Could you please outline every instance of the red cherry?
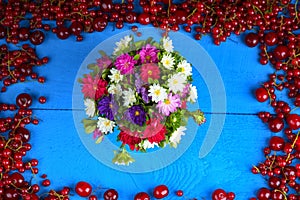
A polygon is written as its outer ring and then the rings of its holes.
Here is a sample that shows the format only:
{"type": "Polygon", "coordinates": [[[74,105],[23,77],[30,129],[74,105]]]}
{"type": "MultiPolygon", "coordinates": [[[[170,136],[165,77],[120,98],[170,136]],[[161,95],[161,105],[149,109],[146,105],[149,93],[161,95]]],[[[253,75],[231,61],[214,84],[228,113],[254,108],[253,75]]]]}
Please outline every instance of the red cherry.
{"type": "Polygon", "coordinates": [[[212,194],[212,200],[227,200],[227,196],[226,192],[222,189],[216,189],[212,194]]]}
{"type": "Polygon", "coordinates": [[[84,181],[81,181],[77,183],[75,187],[75,191],[79,196],[83,197],[87,197],[91,194],[92,190],[92,186],[88,183],[84,181]]]}
{"type": "Polygon", "coordinates": [[[269,146],[271,150],[276,151],[278,151],[283,150],[285,142],[283,138],[278,136],[272,136],[269,142],[269,146]]]}
{"type": "Polygon", "coordinates": [[[91,195],[90,197],[89,195],[89,200],[98,200],[97,196],[95,195],[91,195]]]}
{"type": "Polygon", "coordinates": [[[50,185],[51,183],[49,179],[46,179],[42,181],[42,185],[45,187],[51,186],[50,185]]]}
{"type": "Polygon", "coordinates": [[[107,189],[109,190],[106,190],[103,196],[104,200],[117,200],[118,198],[118,192],[116,190],[112,189],[107,189]]]}
{"type": "Polygon", "coordinates": [[[24,178],[20,173],[16,172],[10,175],[10,180],[12,181],[12,185],[13,184],[17,187],[21,187],[24,183],[24,178]]]}
{"type": "Polygon", "coordinates": [[[262,102],[266,102],[264,101],[268,100],[269,96],[268,91],[264,88],[258,88],[255,92],[255,96],[257,100],[257,101],[262,102]]]}
{"type": "Polygon", "coordinates": [[[282,60],[286,59],[289,55],[288,51],[289,53],[289,51],[288,47],[284,45],[278,45],[274,50],[274,54],[275,58],[279,60],[282,60]]]}
{"type": "Polygon", "coordinates": [[[288,124],[291,129],[295,130],[300,128],[300,115],[296,114],[289,114],[287,118],[286,119],[287,124],[288,124]]]}
{"type": "Polygon", "coordinates": [[[264,39],[265,44],[269,46],[272,46],[278,43],[278,38],[276,33],[272,32],[267,32],[269,33],[265,34],[264,39]]]}
{"type": "Polygon", "coordinates": [[[259,42],[259,36],[255,33],[250,33],[248,34],[247,34],[245,38],[245,42],[248,47],[255,47],[259,42]]]}
{"type": "Polygon", "coordinates": [[[134,200],[150,200],[150,197],[147,193],[143,192],[139,192],[139,193],[135,195],[134,200]]]}
{"type": "Polygon", "coordinates": [[[150,15],[146,13],[143,13],[139,14],[139,15],[137,19],[139,23],[143,25],[147,25],[150,24],[150,15]]]}
{"type": "Polygon", "coordinates": [[[169,192],[169,190],[167,186],[165,185],[160,185],[155,187],[153,192],[153,196],[158,199],[161,199],[167,196],[168,196],[169,192]]]}
{"type": "Polygon", "coordinates": [[[261,188],[258,192],[257,194],[257,198],[260,200],[269,200],[271,196],[271,193],[269,189],[265,188],[261,188]]]}
{"type": "Polygon", "coordinates": [[[29,37],[30,42],[35,45],[39,45],[39,44],[43,43],[43,42],[45,38],[45,36],[43,32],[39,30],[35,30],[37,31],[32,32],[29,37]]]}
{"type": "Polygon", "coordinates": [[[32,103],[32,98],[29,94],[25,93],[22,93],[18,95],[16,99],[16,104],[21,108],[28,108],[32,103]]]}
{"type": "Polygon", "coordinates": [[[96,17],[93,21],[93,26],[94,30],[99,32],[103,31],[106,27],[108,23],[106,19],[99,17],[97,19],[96,17]]]}
{"type": "Polygon", "coordinates": [[[275,133],[280,131],[284,128],[284,124],[283,120],[277,117],[275,118],[270,119],[269,123],[268,124],[269,128],[272,132],[276,132],[275,133]]]}

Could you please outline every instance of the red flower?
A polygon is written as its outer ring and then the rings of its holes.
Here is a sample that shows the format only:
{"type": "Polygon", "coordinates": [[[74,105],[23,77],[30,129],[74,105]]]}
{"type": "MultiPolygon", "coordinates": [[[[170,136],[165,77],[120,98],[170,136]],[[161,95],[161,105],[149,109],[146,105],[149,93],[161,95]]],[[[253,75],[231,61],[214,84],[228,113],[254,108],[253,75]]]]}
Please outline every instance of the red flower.
{"type": "Polygon", "coordinates": [[[162,124],[161,124],[159,119],[154,119],[150,121],[150,122],[147,126],[144,132],[143,133],[143,138],[147,138],[150,143],[158,143],[164,140],[165,140],[165,135],[167,132],[167,131],[166,127],[162,124]]]}
{"type": "Polygon", "coordinates": [[[101,78],[98,82],[96,91],[95,95],[95,99],[98,99],[102,97],[103,95],[108,94],[108,92],[106,88],[107,86],[107,81],[106,81],[102,79],[101,78]]]}
{"type": "Polygon", "coordinates": [[[121,131],[118,136],[118,138],[123,144],[127,144],[130,148],[132,150],[139,150],[138,144],[141,142],[141,138],[139,137],[134,136],[135,133],[125,131],[121,131]]]}

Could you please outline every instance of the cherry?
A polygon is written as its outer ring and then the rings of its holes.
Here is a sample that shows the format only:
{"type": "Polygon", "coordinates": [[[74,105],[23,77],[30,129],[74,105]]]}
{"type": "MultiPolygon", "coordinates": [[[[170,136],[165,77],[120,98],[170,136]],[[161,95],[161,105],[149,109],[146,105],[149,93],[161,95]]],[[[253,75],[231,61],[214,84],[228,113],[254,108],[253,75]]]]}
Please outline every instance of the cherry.
{"type": "Polygon", "coordinates": [[[3,200],[18,200],[20,199],[20,195],[18,193],[16,189],[8,188],[9,189],[5,189],[4,194],[2,197],[3,197],[3,200]]]}
{"type": "Polygon", "coordinates": [[[168,196],[169,192],[169,190],[167,186],[165,185],[159,185],[155,187],[153,192],[153,196],[158,199],[161,199],[167,196],[168,196]]]}
{"type": "Polygon", "coordinates": [[[297,114],[289,114],[286,119],[287,124],[288,124],[291,129],[295,130],[300,128],[300,116],[297,114]]]}
{"type": "Polygon", "coordinates": [[[118,198],[118,192],[116,190],[112,189],[107,189],[109,190],[106,190],[103,196],[104,200],[117,200],[118,198]]]}
{"type": "Polygon", "coordinates": [[[286,59],[289,55],[288,51],[289,53],[289,51],[288,47],[284,45],[278,45],[274,50],[274,54],[275,58],[279,60],[282,60],[286,59]]]}
{"type": "Polygon", "coordinates": [[[257,194],[257,196],[258,200],[269,200],[271,196],[271,193],[269,189],[265,188],[260,188],[257,194]]]}
{"type": "Polygon", "coordinates": [[[282,119],[277,117],[275,118],[270,119],[268,124],[269,128],[271,131],[276,133],[277,132],[281,131],[284,127],[284,123],[282,119]]]}
{"type": "Polygon", "coordinates": [[[226,192],[222,189],[216,189],[212,194],[212,200],[227,200],[227,196],[226,192]]]}
{"type": "Polygon", "coordinates": [[[80,35],[84,28],[83,27],[82,23],[78,22],[79,21],[76,21],[72,22],[72,23],[69,28],[70,32],[71,33],[77,36],[80,35]]]}
{"type": "Polygon", "coordinates": [[[272,32],[269,32],[265,34],[264,39],[265,44],[269,46],[273,46],[277,44],[278,42],[278,38],[276,33],[272,32]]]}
{"type": "Polygon", "coordinates": [[[15,129],[15,134],[17,134],[21,135],[21,138],[22,142],[26,143],[27,142],[30,140],[30,131],[27,129],[23,127],[19,127],[15,129]]]}
{"type": "Polygon", "coordinates": [[[248,47],[255,47],[259,42],[259,36],[255,33],[248,33],[245,37],[245,42],[248,47]]]}
{"type": "Polygon", "coordinates": [[[36,45],[40,45],[42,42],[43,44],[43,42],[45,38],[45,36],[43,32],[39,30],[36,30],[31,33],[30,34],[29,39],[32,44],[36,45]]]}
{"type": "Polygon", "coordinates": [[[99,17],[97,19],[96,17],[93,21],[93,26],[94,30],[99,32],[103,31],[106,27],[108,23],[106,19],[99,17]]]}
{"type": "Polygon", "coordinates": [[[14,172],[14,173],[10,175],[11,182],[15,185],[15,186],[21,188],[19,187],[23,186],[24,182],[24,178],[20,173],[16,172],[14,172]]]}
{"type": "Polygon", "coordinates": [[[139,15],[137,19],[140,24],[145,25],[150,24],[150,15],[146,13],[143,13],[139,14],[139,15]]]}
{"type": "Polygon", "coordinates": [[[150,200],[150,196],[145,192],[140,192],[135,195],[134,200],[150,200]]]}
{"type": "Polygon", "coordinates": [[[260,102],[266,102],[264,101],[268,100],[269,96],[268,91],[264,88],[260,87],[262,88],[258,88],[255,92],[255,95],[256,99],[260,102]]]}
{"type": "Polygon", "coordinates": [[[32,103],[32,98],[29,94],[25,93],[22,93],[18,95],[16,99],[16,104],[21,108],[28,108],[32,103]]]}
{"type": "Polygon", "coordinates": [[[22,41],[25,41],[29,39],[29,37],[30,33],[28,28],[23,27],[19,29],[18,39],[22,41]]]}
{"type": "Polygon", "coordinates": [[[83,197],[87,197],[91,194],[92,190],[92,186],[88,183],[84,181],[81,181],[77,183],[75,187],[75,191],[79,196],[83,197]]]}
{"type": "Polygon", "coordinates": [[[61,26],[56,29],[56,34],[58,38],[63,40],[68,38],[70,35],[69,29],[63,26],[61,26]]]}
{"type": "Polygon", "coordinates": [[[92,195],[88,197],[90,198],[87,200],[98,200],[97,196],[96,195],[92,195]]]}
{"type": "Polygon", "coordinates": [[[50,185],[51,183],[49,179],[46,179],[42,181],[42,185],[45,187],[51,186],[50,185]]]}
{"type": "Polygon", "coordinates": [[[285,142],[283,138],[278,136],[272,136],[269,142],[269,146],[271,150],[278,151],[283,150],[285,142]]]}

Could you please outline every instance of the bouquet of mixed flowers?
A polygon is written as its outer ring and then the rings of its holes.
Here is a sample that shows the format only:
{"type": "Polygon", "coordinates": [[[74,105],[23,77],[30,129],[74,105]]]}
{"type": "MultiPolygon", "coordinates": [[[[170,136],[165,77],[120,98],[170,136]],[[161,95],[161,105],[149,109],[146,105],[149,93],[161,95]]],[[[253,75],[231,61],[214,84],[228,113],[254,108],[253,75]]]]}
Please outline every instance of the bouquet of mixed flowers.
{"type": "Polygon", "coordinates": [[[196,87],[192,85],[192,66],[179,53],[174,51],[172,41],[167,37],[163,37],[158,43],[151,38],[135,42],[133,35],[128,35],[116,43],[116,47],[112,55],[108,56],[105,52],[99,51],[101,57],[94,63],[87,65],[91,72],[83,76],[79,81],[82,86],[82,92],[84,96],[84,102],[86,114],[89,118],[83,119],[83,123],[86,133],[93,133],[96,143],[100,143],[105,135],[111,134],[115,132],[118,141],[122,143],[120,149],[114,152],[115,156],[112,161],[116,164],[127,165],[134,161],[125,148],[127,144],[130,149],[145,152],[150,148],[159,147],[163,148],[168,144],[172,147],[177,147],[181,140],[181,136],[185,135],[188,117],[192,116],[199,125],[205,122],[205,118],[201,110],[191,111],[187,110],[187,103],[194,103],[197,99],[197,91],[196,87]]]}

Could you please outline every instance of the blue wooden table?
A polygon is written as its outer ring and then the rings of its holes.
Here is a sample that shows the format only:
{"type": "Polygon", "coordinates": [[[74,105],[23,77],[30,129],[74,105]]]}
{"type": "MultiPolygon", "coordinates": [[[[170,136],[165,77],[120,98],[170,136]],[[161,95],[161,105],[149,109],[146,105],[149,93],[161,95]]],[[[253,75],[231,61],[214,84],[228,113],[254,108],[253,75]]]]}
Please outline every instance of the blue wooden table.
{"type": "MultiPolygon", "coordinates": [[[[206,85],[203,77],[196,73],[195,82],[199,81],[198,94],[200,107],[205,113],[207,122],[199,128],[192,143],[179,159],[175,160],[171,165],[155,171],[142,173],[130,173],[114,169],[105,165],[91,155],[80,139],[73,117],[75,111],[72,105],[73,89],[77,73],[84,60],[97,45],[112,36],[130,29],[128,24],[121,30],[115,30],[110,26],[103,32],[88,34],[84,34],[84,42],[78,42],[72,37],[66,40],[59,40],[53,33],[46,33],[46,41],[41,45],[36,47],[39,57],[47,56],[51,59],[48,64],[37,69],[39,75],[46,77],[46,82],[42,84],[33,81],[25,83],[16,84],[8,88],[8,91],[0,96],[0,102],[9,102],[22,92],[30,93],[35,99],[42,95],[47,97],[46,104],[39,104],[37,100],[32,106],[35,115],[40,121],[39,126],[29,125],[32,132],[32,151],[28,154],[28,158],[38,158],[40,174],[47,174],[52,183],[50,187],[56,189],[66,186],[74,187],[77,181],[84,180],[90,182],[94,187],[113,188],[119,191],[121,200],[132,199],[136,193],[142,191],[151,192],[154,187],[160,184],[166,184],[172,192],[167,199],[180,199],[174,195],[176,190],[181,189],[185,192],[186,197],[192,197],[209,199],[213,190],[220,188],[235,192],[238,199],[247,199],[254,196],[257,189],[267,184],[261,176],[251,174],[251,166],[263,160],[262,148],[266,145],[271,134],[266,125],[261,122],[256,115],[259,111],[268,109],[268,103],[260,104],[255,99],[253,93],[260,83],[266,80],[267,75],[273,71],[270,66],[261,66],[258,61],[258,48],[248,48],[243,42],[243,36],[231,36],[229,40],[219,46],[213,45],[211,38],[207,36],[202,37],[201,41],[197,42],[210,56],[214,62],[219,73],[225,89],[225,98],[218,99],[215,93],[212,100],[210,88],[223,87],[222,85],[206,85]],[[213,149],[205,157],[199,157],[199,151],[208,130],[214,132],[214,123],[210,124],[213,118],[224,119],[224,124],[220,133],[220,137],[213,149]],[[212,102],[224,104],[226,110],[220,111],[212,109],[212,102]]],[[[104,190],[98,190],[96,194],[101,197],[104,190]]],[[[213,81],[216,75],[212,73],[210,77],[213,81]]],[[[206,66],[202,66],[204,70],[211,70],[206,66]]],[[[71,199],[82,199],[75,195],[71,199]]],[[[40,181],[37,177],[34,181],[40,181]]]]}

